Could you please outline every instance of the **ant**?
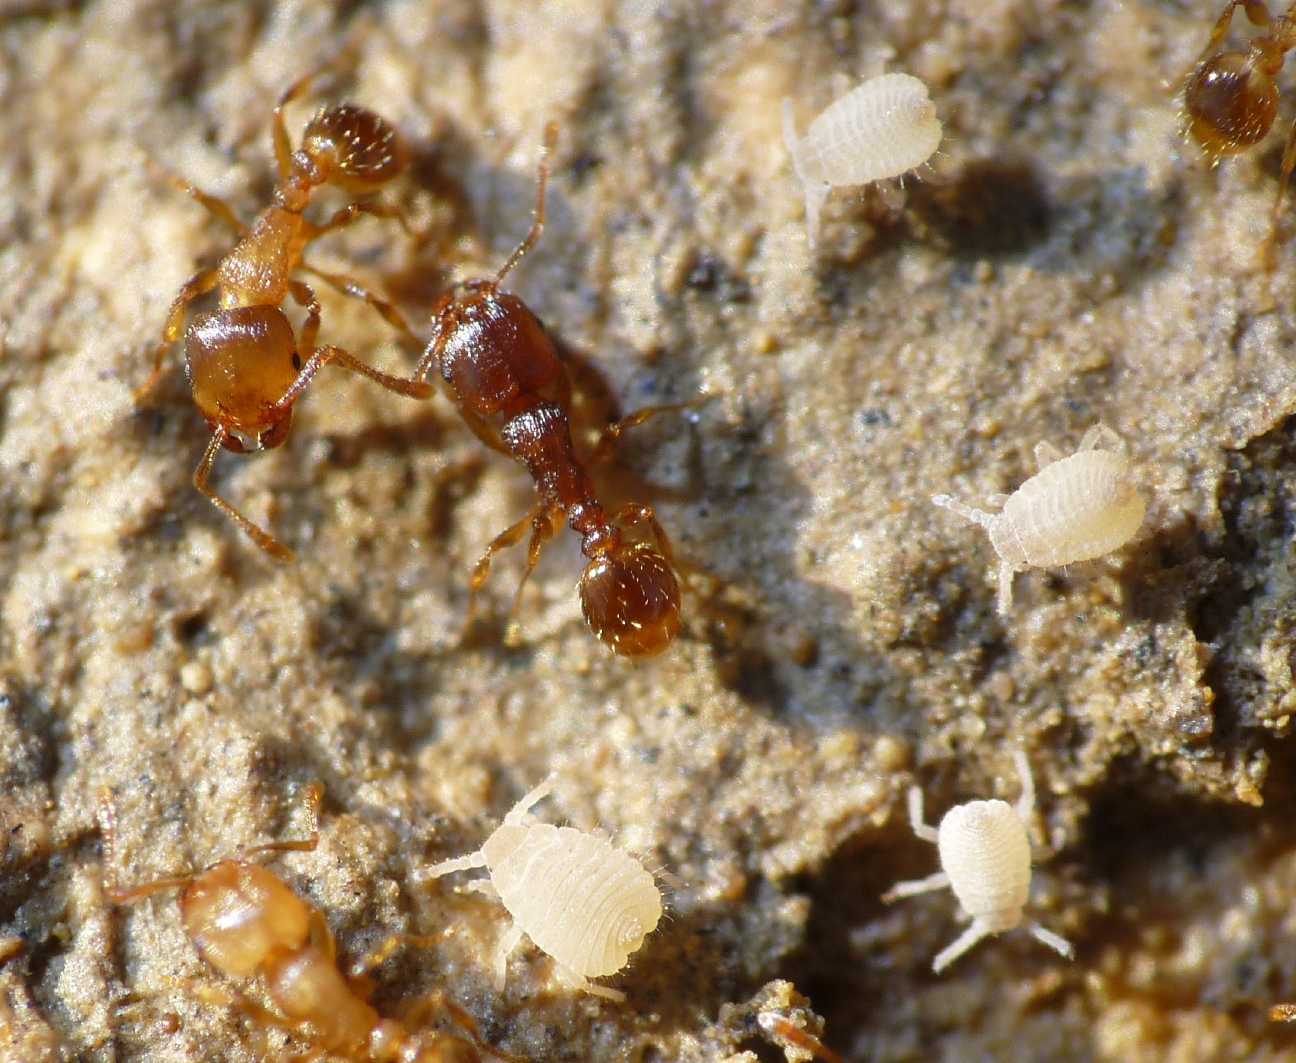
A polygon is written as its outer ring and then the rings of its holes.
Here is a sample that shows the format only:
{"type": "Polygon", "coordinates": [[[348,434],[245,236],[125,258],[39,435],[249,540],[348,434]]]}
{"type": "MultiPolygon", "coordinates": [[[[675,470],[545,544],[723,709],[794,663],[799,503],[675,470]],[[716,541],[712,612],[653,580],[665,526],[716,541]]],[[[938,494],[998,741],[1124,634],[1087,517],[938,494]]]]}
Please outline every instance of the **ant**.
{"type": "MultiPolygon", "coordinates": [[[[1280,93],[1276,81],[1288,52],[1296,47],[1296,2],[1282,15],[1272,19],[1264,0],[1228,0],[1214,27],[1200,59],[1186,81],[1184,93],[1188,132],[1215,166],[1223,157],[1238,154],[1264,139],[1276,119],[1280,93]],[[1242,6],[1250,23],[1266,31],[1250,41],[1245,49],[1221,50],[1235,9],[1242,6]]],[[[1273,209],[1272,227],[1264,245],[1263,256],[1267,268],[1272,268],[1281,207],[1291,175],[1296,166],[1296,124],[1288,136],[1282,160],[1280,182],[1273,209]]]]}
{"type": "MultiPolygon", "coordinates": [[[[471,574],[470,590],[474,597],[487,580],[492,557],[531,533],[526,565],[512,608],[516,615],[524,586],[562,517],[581,538],[581,549],[588,562],[578,583],[584,618],[593,633],[619,655],[642,658],[662,652],[680,630],[680,589],[669,540],[650,505],[627,503],[610,516],[600,502],[587,469],[577,455],[571,432],[572,386],[568,372],[541,322],[518,295],[500,292],[500,286],[522,257],[537,244],[544,228],[548,159],[557,137],[557,124],[548,124],[538,169],[536,198],[531,229],[494,277],[461,282],[444,295],[433,308],[434,332],[413,374],[419,380],[436,371],[467,426],[489,447],[525,464],[541,497],[529,513],[490,542],[471,574]],[[645,524],[653,541],[626,541],[623,528],[645,524]]],[[[690,404],[646,407],[606,427],[586,464],[594,466],[610,458],[620,434],[659,413],[684,408],[690,404]]]]}
{"type": "Polygon", "coordinates": [[[237,856],[215,863],[201,873],[163,878],[122,890],[115,882],[116,816],[109,792],[103,790],[99,799],[99,819],[105,850],[104,892],[113,904],[124,905],[169,890],[182,889],[180,911],[185,930],[204,959],[230,978],[248,978],[260,973],[278,1014],[237,996],[232,1003],[265,1025],[308,1035],[321,1054],[334,1054],[353,1063],[481,1063],[476,1025],[468,1014],[438,992],[416,1009],[420,1014],[444,1007],[473,1038],[472,1042],[447,1034],[416,1035],[398,1020],[382,1018],[367,1001],[367,972],[381,964],[404,942],[424,944],[426,939],[393,934],[345,976],[338,968],[336,943],[321,911],[297,895],[281,878],[252,859],[257,854],[314,851],[319,841],[318,813],[323,790],[315,783],[305,791],[312,832],[305,840],[278,841],[243,849],[237,856]]]}
{"type": "Polygon", "coordinates": [[[228,204],[174,175],[171,180],[241,237],[215,267],[200,270],[182,286],[171,305],[149,379],[134,393],[137,403],[152,390],[161,374],[166,351],[183,336],[186,371],[197,407],[214,433],[193,475],[193,485],[267,553],[279,561],[292,560],[294,553],[214,491],[207,482],[216,457],[222,448],[238,453],[275,448],[287,440],[294,406],[321,367],[332,362],[403,395],[423,400],[432,394],[430,385],[385,374],[336,346],[316,346],[321,311],[313,289],[292,276],[299,269],[367,302],[410,341],[418,342],[397,309],[347,276],[327,273],[302,262],[306,246],[323,235],[346,226],[363,214],[396,218],[409,230],[403,215],[394,207],[366,201],[352,201],[319,226],[303,216],[316,189],[331,184],[355,196],[374,192],[404,171],[409,156],[396,130],[378,114],[350,103],[321,109],[306,126],[299,150],[292,150],[283,117],[283,108],[306,91],[315,75],[308,75],[285,90],[273,111],[272,131],[278,176],[272,203],[246,228],[228,204]],[[219,289],[219,310],[196,316],[184,330],[189,303],[214,289],[219,289]],[[281,304],[289,297],[307,312],[299,340],[281,304]]]}

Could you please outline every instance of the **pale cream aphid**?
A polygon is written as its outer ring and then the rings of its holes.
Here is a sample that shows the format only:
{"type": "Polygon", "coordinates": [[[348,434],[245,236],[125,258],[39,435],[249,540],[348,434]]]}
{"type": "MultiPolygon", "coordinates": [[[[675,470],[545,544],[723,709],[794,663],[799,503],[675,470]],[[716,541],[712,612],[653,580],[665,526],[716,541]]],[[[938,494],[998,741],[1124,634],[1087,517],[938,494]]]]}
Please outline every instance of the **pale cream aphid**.
{"type": "Polygon", "coordinates": [[[1065,457],[1051,443],[1039,442],[1034,453],[1041,470],[1008,496],[995,496],[989,503],[1002,505],[998,514],[976,509],[943,494],[932,497],[933,503],[985,528],[999,559],[998,612],[1006,616],[1011,608],[1013,574],[1022,569],[1068,564],[1097,558],[1123,546],[1135,535],[1143,520],[1147,505],[1125,452],[1124,441],[1110,429],[1101,424],[1087,430],[1076,453],[1065,457]]]}
{"type": "Polygon", "coordinates": [[[943,129],[924,82],[904,73],[888,73],[867,80],[828,106],[809,126],[804,137],[797,135],[791,98],[783,98],[783,136],[796,173],[804,187],[808,242],[812,251],[816,245],[821,208],[832,186],[858,185],[900,176],[926,163],[940,144],[943,129]]]}
{"type": "MultiPolygon", "coordinates": [[[[976,800],[953,807],[944,815],[937,830],[924,822],[922,790],[913,786],[908,793],[909,816],[914,832],[919,838],[937,844],[942,871],[923,879],[898,883],[882,897],[884,903],[948,887],[953,891],[970,926],[934,958],[933,969],[937,974],[984,938],[1021,926],[1031,880],[1031,853],[1026,824],[1033,813],[1035,797],[1033,781],[1026,755],[1018,749],[1013,755],[1022,789],[1015,807],[1001,800],[976,800]]],[[[1063,938],[1036,923],[1027,924],[1032,936],[1070,960],[1073,956],[1072,946],[1063,938]]]]}
{"type": "MultiPolygon", "coordinates": [[[[613,1001],[624,1001],[624,993],[587,981],[619,971],[657,925],[662,913],[661,893],[652,874],[630,855],[616,848],[605,838],[570,827],[558,827],[541,822],[527,811],[552,791],[552,776],[520,799],[477,852],[438,863],[415,873],[417,880],[436,878],[455,871],[483,867],[489,870],[490,885],[512,917],[513,925],[502,941],[496,958],[496,983],[503,988],[508,957],[524,934],[555,960],[560,976],[575,987],[613,1001]]],[[[472,888],[490,890],[481,880],[469,884],[472,888]]]]}

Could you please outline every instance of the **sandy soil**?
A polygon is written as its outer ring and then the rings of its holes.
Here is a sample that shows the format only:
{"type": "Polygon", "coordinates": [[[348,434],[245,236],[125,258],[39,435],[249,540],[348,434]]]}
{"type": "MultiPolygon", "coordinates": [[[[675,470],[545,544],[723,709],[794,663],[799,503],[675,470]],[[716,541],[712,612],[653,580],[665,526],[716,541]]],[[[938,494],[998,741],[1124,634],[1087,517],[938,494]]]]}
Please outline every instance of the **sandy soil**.
{"type": "MultiPolygon", "coordinates": [[[[849,1060],[1268,1060],[1296,1055],[1296,1032],[1266,1022],[1268,1004],[1296,996],[1293,685],[1296,240],[1267,275],[1257,260],[1276,186],[1281,137],[1212,172],[1179,137],[1174,83],[1202,46],[1219,4],[1187,1],[830,3],[444,2],[374,4],[0,0],[0,957],[0,1055],[6,1060],[244,1060],[305,1048],[210,997],[234,987],[199,959],[168,896],[117,909],[106,902],[96,796],[107,787],[120,817],[119,873],[128,884],[208,864],[259,840],[301,834],[301,790],[316,779],[327,789],[320,847],[270,864],[322,911],[350,957],[403,930],[436,937],[377,969],[375,1003],[394,1015],[444,987],[500,1048],[534,1060],[780,1060],[757,1015],[807,1022],[849,1060]],[[703,408],[638,429],[606,483],[609,498],[651,499],[696,577],[681,639],[665,657],[638,665],[611,657],[583,627],[573,586],[582,562],[569,534],[546,551],[509,646],[505,621],[523,551],[499,558],[472,635],[461,640],[470,568],[489,538],[527,510],[533,494],[522,471],[482,447],[443,399],[414,403],[327,369],[301,403],[286,447],[217,463],[216,486],[300,552],[288,567],[265,558],[189,486],[207,437],[175,355],[149,403],[132,403],[175,289],[230,246],[230,234],[165,179],[174,171],[253,217],[273,187],[268,113],[287,83],[320,66],[320,99],[354,98],[394,120],[414,148],[413,172],[390,191],[420,235],[369,218],[319,244],[313,260],[389,291],[421,331],[447,283],[494,269],[526,229],[542,125],[561,121],[545,240],[510,281],[621,410],[709,395],[703,408]],[[558,778],[545,817],[604,830],[671,877],[671,916],[620,976],[624,1006],[570,992],[535,948],[518,950],[501,994],[488,969],[506,914],[457,880],[416,886],[414,869],[477,846],[516,798],[550,771],[558,778]],[[983,534],[928,503],[939,490],[976,502],[1022,482],[1041,438],[1068,450],[1099,420],[1124,436],[1153,501],[1141,535],[1111,560],[1017,577],[1014,615],[995,616],[993,554],[983,534]],[[1016,797],[1010,750],[1028,750],[1039,787],[1040,856],[1030,914],[1077,945],[1069,964],[1018,932],[984,944],[938,979],[929,960],[960,928],[948,893],[883,906],[887,886],[937,870],[934,850],[909,832],[903,796],[917,782],[933,816],[970,797],[1016,797]],[[781,145],[779,99],[793,95],[803,123],[847,86],[886,65],[927,80],[948,130],[943,155],[900,197],[841,190],[828,201],[819,255],[807,254],[801,196],[781,145]]],[[[416,357],[365,305],[324,290],[324,337],[397,372],[416,357]]],[[[318,100],[290,108],[294,136],[318,100]]]]}

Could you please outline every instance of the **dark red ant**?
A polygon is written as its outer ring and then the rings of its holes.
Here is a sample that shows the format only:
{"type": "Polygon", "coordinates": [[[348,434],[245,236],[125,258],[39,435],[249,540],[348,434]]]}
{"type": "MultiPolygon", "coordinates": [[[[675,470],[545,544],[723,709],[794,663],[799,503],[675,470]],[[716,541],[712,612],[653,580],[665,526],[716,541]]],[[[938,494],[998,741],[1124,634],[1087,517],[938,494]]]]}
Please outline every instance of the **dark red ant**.
{"type": "MultiPolygon", "coordinates": [[[[531,530],[526,566],[513,606],[516,612],[522,589],[562,517],[581,538],[581,550],[588,559],[579,586],[584,618],[594,634],[618,654],[639,658],[662,652],[680,630],[680,589],[669,541],[650,504],[626,504],[610,516],[598,499],[593,482],[576,453],[571,431],[572,390],[569,375],[543,325],[518,296],[500,291],[501,284],[520,259],[535,246],[543,230],[549,154],[557,136],[556,124],[548,125],[539,167],[532,228],[494,277],[461,282],[433,308],[435,330],[414,373],[416,380],[436,372],[466,423],[486,445],[525,464],[536,485],[540,500],[527,515],[495,538],[475,566],[469,586],[474,596],[485,583],[494,554],[519,542],[531,530]],[[623,529],[645,524],[653,541],[626,541],[623,529]]],[[[657,414],[680,406],[656,406],[641,410],[607,427],[588,461],[594,465],[609,458],[621,433],[657,414]]]]}
{"type": "Polygon", "coordinates": [[[474,1021],[459,1007],[438,992],[421,1004],[419,1013],[444,1009],[472,1036],[473,1042],[449,1034],[414,1034],[404,1022],[382,1018],[367,1001],[367,974],[406,942],[423,943],[423,938],[394,934],[345,975],[338,968],[336,943],[321,911],[294,893],[282,879],[252,859],[259,854],[314,850],[319,842],[318,809],[323,790],[315,784],[305,792],[314,830],[306,840],[274,842],[244,849],[237,857],[220,861],[200,873],[164,878],[122,890],[115,883],[116,816],[108,791],[99,794],[99,818],[105,849],[104,893],[114,904],[125,905],[167,890],[181,889],[180,914],[186,932],[204,959],[231,979],[261,975],[277,1014],[240,997],[211,993],[213,999],[225,999],[266,1026],[283,1028],[307,1039],[318,1048],[309,1059],[328,1053],[356,1063],[479,1063],[483,1057],[474,1021]]]}
{"type": "Polygon", "coordinates": [[[194,486],[276,560],[291,560],[293,552],[219,496],[207,483],[214,461],[221,448],[240,453],[277,447],[285,441],[292,422],[292,408],[321,367],[332,362],[372,380],[387,389],[414,398],[427,398],[433,390],[428,384],[382,373],[337,346],[316,346],[321,311],[312,288],[292,276],[299,269],[366,301],[407,338],[415,339],[396,308],[346,276],[326,273],[302,262],[304,249],[320,236],[348,225],[362,214],[405,220],[395,208],[367,201],[351,202],[319,226],[303,216],[315,190],[329,184],[355,195],[372,193],[404,171],[408,155],[396,130],[380,116],[356,105],[343,104],[322,109],[305,128],[300,149],[292,151],[282,110],[310,87],[311,75],[296,82],[281,95],[273,114],[273,137],[278,174],[273,203],[246,229],[227,204],[175,176],[174,182],[242,237],[215,267],[200,270],[183,285],[171,306],[149,380],[135,393],[137,402],[154,387],[162,371],[165,353],[181,336],[190,302],[218,288],[220,309],[195,317],[184,334],[185,365],[194,400],[214,433],[193,476],[194,486]],[[281,305],[288,297],[307,310],[299,341],[281,305]]]}
{"type": "MultiPolygon", "coordinates": [[[[1280,94],[1276,81],[1289,51],[1296,47],[1296,2],[1283,15],[1272,19],[1264,0],[1228,0],[1214,27],[1200,59],[1186,81],[1184,97],[1188,131],[1214,166],[1223,158],[1243,152],[1267,137],[1277,115],[1280,94]],[[1230,28],[1233,11],[1242,6],[1250,22],[1267,31],[1252,39],[1244,49],[1219,50],[1230,28]]],[[[1262,254],[1268,267],[1273,265],[1273,249],[1277,236],[1280,210],[1291,175],[1296,166],[1296,124],[1292,128],[1285,146],[1270,232],[1262,254]]]]}

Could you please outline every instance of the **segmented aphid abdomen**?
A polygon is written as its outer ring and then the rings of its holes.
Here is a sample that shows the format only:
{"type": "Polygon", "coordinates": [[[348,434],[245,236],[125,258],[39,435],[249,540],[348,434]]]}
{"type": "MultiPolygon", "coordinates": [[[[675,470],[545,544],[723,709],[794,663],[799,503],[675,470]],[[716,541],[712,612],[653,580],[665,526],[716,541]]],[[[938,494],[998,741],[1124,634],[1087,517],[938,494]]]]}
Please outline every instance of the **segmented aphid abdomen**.
{"type": "Polygon", "coordinates": [[[825,109],[811,124],[802,143],[802,163],[807,176],[836,185],[854,185],[898,176],[925,163],[940,144],[941,128],[925,84],[913,76],[894,72],[866,81],[825,109]]]}
{"type": "Polygon", "coordinates": [[[1126,458],[1112,451],[1090,450],[1055,461],[1026,482],[1006,501],[1000,517],[1011,529],[1028,566],[1052,566],[1092,559],[1106,554],[1127,542],[1142,521],[1145,505],[1132,483],[1126,458]]]}
{"type": "Polygon", "coordinates": [[[616,973],[658,921],[661,912],[660,895],[653,877],[632,857],[618,850],[605,839],[569,827],[535,824],[526,827],[526,837],[492,870],[492,881],[517,925],[543,950],[572,971],[587,978],[616,973]]]}
{"type": "Polygon", "coordinates": [[[1021,909],[1027,902],[1030,883],[1030,845],[1024,826],[1010,805],[1000,800],[972,801],[952,808],[941,821],[938,844],[942,866],[950,878],[950,884],[963,909],[974,916],[1021,909]]]}

